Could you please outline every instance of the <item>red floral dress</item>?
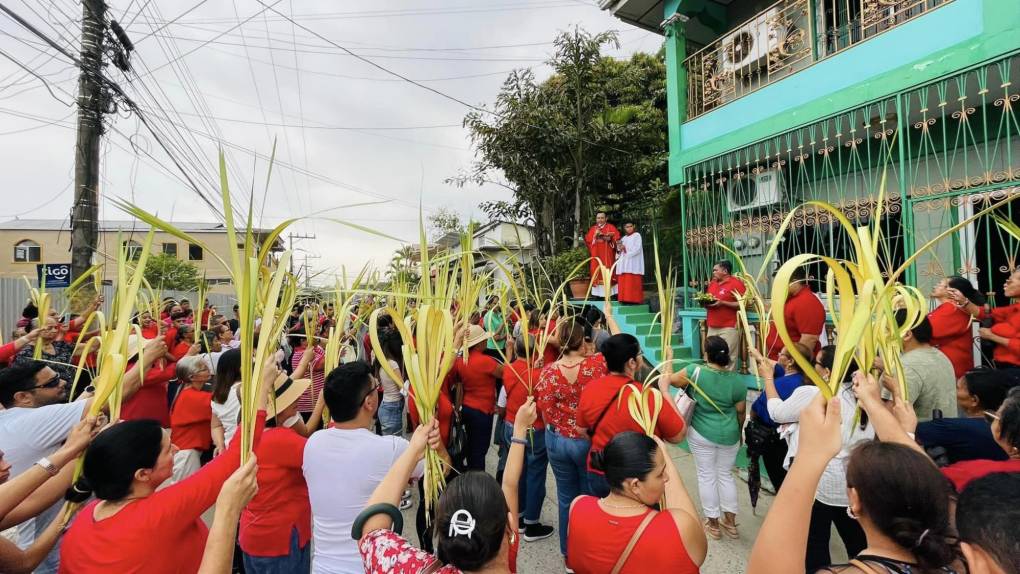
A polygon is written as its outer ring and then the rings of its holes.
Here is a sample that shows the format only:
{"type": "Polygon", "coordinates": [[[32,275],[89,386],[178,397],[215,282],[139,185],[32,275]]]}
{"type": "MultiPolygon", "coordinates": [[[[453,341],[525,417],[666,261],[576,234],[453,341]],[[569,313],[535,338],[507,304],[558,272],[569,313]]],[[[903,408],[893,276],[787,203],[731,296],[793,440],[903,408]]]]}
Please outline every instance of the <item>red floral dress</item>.
{"type": "Polygon", "coordinates": [[[537,406],[546,425],[554,427],[559,435],[568,438],[588,438],[578,433],[576,421],[577,409],[580,399],[581,390],[591,381],[607,374],[608,370],[603,355],[599,353],[585,358],[580,365],[575,383],[571,384],[555,363],[544,368],[534,389],[537,406]]]}
{"type": "MultiPolygon", "coordinates": [[[[419,574],[438,561],[436,557],[416,547],[399,535],[389,529],[379,529],[370,533],[360,541],[359,548],[365,567],[366,574],[419,574]]],[[[516,559],[520,537],[515,535],[514,542],[510,549],[510,571],[516,573],[516,559]]],[[[451,565],[444,565],[433,574],[462,574],[461,570],[451,565]]]]}

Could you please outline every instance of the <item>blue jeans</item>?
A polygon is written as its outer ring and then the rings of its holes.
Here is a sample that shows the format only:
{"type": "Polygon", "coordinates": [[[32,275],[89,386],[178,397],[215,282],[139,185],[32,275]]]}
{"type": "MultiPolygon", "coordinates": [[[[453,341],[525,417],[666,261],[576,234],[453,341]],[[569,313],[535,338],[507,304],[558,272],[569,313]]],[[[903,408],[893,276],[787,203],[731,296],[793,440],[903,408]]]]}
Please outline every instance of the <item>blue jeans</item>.
{"type": "Polygon", "coordinates": [[[548,456],[556,482],[559,517],[559,532],[561,553],[566,557],[568,524],[570,505],[577,496],[589,493],[587,476],[586,461],[590,447],[590,441],[583,438],[570,438],[564,437],[551,428],[547,428],[545,439],[548,456]]]}
{"type": "Polygon", "coordinates": [[[284,556],[268,557],[254,556],[243,552],[243,562],[246,574],[277,574],[306,573],[310,571],[310,543],[303,548],[299,547],[299,539],[297,529],[292,527],[289,554],[284,556]]]}
{"type": "Polygon", "coordinates": [[[466,446],[467,470],[476,470],[485,471],[485,458],[492,440],[493,415],[466,406],[462,406],[461,412],[466,432],[466,446]]]}
{"type": "Polygon", "coordinates": [[[403,424],[403,399],[390,402],[381,402],[378,412],[378,417],[380,422],[382,435],[401,435],[403,424]]]}
{"type": "MultiPolygon", "coordinates": [[[[525,439],[530,442],[525,448],[525,460],[518,486],[518,509],[526,524],[534,524],[539,522],[541,514],[542,505],[546,495],[546,473],[549,461],[547,455],[545,440],[545,430],[533,430],[533,434],[525,439]]],[[[502,429],[502,437],[504,442],[509,445],[513,434],[513,424],[505,420],[502,429]]],[[[504,469],[509,448],[500,461],[500,467],[504,469]]]]}

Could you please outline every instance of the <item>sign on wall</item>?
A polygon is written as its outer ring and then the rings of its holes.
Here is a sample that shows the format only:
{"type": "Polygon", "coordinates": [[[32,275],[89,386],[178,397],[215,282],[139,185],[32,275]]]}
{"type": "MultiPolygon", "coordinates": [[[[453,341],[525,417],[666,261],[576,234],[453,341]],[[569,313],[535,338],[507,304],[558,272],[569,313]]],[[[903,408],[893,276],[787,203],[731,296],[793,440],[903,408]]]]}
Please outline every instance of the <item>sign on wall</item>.
{"type": "Polygon", "coordinates": [[[45,286],[48,288],[62,288],[69,287],[71,283],[71,264],[37,264],[37,278],[41,287],[43,277],[45,273],[45,286]]]}

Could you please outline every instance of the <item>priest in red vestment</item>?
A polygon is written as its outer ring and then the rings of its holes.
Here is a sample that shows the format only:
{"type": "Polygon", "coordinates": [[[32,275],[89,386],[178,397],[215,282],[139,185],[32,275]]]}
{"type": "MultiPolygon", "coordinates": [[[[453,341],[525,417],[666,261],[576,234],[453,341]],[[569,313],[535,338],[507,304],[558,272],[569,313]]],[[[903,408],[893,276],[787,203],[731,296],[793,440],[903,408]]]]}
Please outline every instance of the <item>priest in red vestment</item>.
{"type": "MultiPolygon", "coordinates": [[[[592,258],[590,265],[590,272],[593,279],[591,295],[596,296],[605,296],[600,270],[600,264],[611,269],[616,259],[617,243],[621,238],[621,234],[614,225],[608,223],[606,213],[600,211],[596,216],[596,224],[589,229],[585,237],[585,242],[592,258]]],[[[615,294],[616,273],[614,269],[611,288],[615,294]]]]}

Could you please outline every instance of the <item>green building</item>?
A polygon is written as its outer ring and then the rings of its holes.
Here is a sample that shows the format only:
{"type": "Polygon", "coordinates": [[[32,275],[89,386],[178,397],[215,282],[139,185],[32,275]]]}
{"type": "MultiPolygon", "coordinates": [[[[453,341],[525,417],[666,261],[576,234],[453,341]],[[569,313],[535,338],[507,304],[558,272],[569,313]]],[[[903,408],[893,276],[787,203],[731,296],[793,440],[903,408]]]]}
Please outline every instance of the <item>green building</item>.
{"type": "MultiPolygon", "coordinates": [[[[763,265],[775,268],[792,254],[806,252],[847,256],[848,238],[827,216],[801,210],[772,262],[762,258],[790,209],[812,198],[835,204],[852,222],[871,222],[883,180],[887,196],[882,215],[887,263],[895,265],[944,230],[993,201],[1020,192],[1020,6],[1019,0],[783,0],[773,4],[752,0],[601,0],[599,4],[624,22],[664,35],[668,77],[670,184],[681,190],[685,285],[704,290],[714,261],[724,256],[716,241],[733,246],[754,273],[763,265]]],[[[997,291],[1016,264],[1017,244],[987,217],[940,242],[910,268],[905,280],[926,291],[948,274],[972,278],[983,292],[997,291]]],[[[699,312],[690,300],[685,302],[685,341],[693,342],[699,312]]],[[[1002,209],[1001,215],[1020,222],[1020,203],[1002,209]]]]}

